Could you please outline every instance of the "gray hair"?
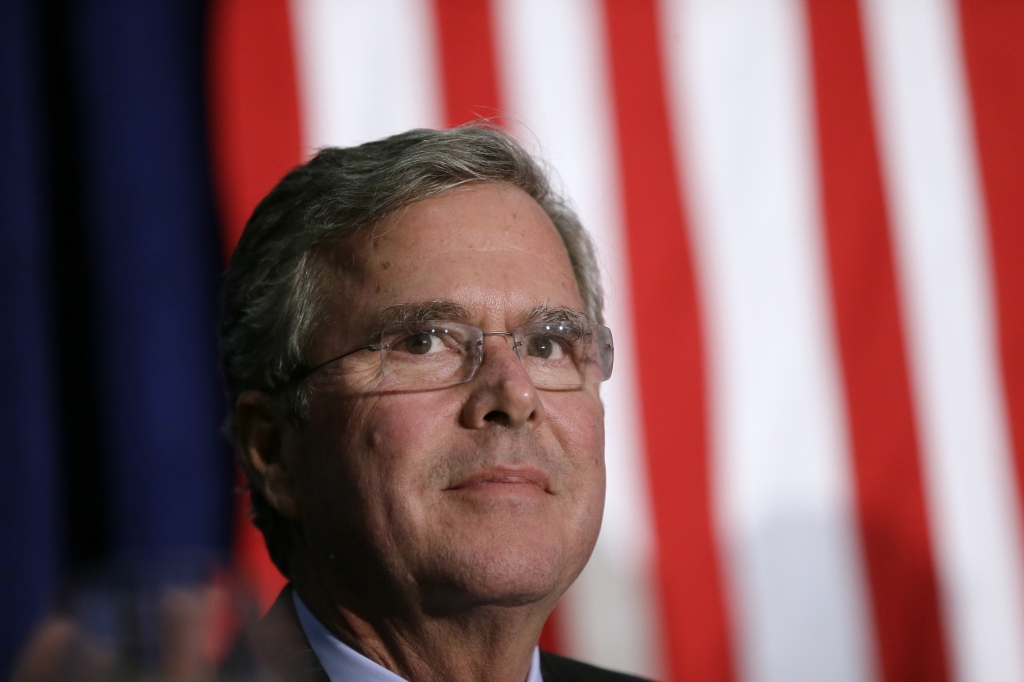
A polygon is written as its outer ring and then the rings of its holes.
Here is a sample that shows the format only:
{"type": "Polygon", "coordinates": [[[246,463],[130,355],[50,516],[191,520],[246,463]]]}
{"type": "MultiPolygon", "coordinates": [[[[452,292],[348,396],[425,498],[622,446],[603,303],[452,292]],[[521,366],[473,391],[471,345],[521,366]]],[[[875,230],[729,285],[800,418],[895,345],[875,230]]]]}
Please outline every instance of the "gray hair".
{"type": "MultiPolygon", "coordinates": [[[[306,419],[308,394],[304,381],[294,381],[309,365],[305,353],[323,306],[324,264],[317,254],[345,239],[366,231],[395,211],[464,184],[474,182],[502,182],[518,187],[536,201],[551,219],[565,245],[588,318],[601,323],[603,298],[593,242],[566,201],[554,191],[541,165],[509,134],[487,123],[478,123],[447,130],[415,130],[350,148],[323,148],[308,162],[290,171],[256,207],[234,252],[224,282],[220,336],[222,363],[230,405],[227,430],[234,436],[233,408],[240,394],[250,389],[266,392],[293,424],[300,425],[306,419]]],[[[254,522],[263,533],[273,562],[287,575],[291,524],[270,505],[249,476],[254,522]]]]}

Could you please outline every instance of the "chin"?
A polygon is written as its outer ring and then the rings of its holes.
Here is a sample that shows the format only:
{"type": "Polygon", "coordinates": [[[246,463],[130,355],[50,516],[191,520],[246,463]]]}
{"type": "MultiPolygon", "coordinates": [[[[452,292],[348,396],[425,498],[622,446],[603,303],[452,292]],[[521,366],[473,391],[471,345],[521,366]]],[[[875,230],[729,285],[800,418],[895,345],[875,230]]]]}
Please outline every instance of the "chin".
{"type": "Polygon", "coordinates": [[[447,549],[443,566],[435,565],[434,576],[423,583],[430,586],[426,592],[428,609],[438,615],[484,606],[505,607],[522,607],[534,604],[552,606],[580,572],[585,561],[580,561],[574,552],[568,552],[559,544],[538,542],[538,538],[520,538],[515,541],[495,544],[493,535],[489,542],[476,546],[465,546],[447,549]]]}

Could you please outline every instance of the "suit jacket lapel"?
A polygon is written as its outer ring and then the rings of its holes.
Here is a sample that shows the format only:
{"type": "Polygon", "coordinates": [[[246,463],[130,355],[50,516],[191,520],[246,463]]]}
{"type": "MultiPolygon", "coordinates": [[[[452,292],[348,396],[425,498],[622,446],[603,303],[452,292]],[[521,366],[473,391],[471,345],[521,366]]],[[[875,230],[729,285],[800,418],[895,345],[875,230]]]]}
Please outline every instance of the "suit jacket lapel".
{"type": "Polygon", "coordinates": [[[289,585],[284,588],[267,614],[255,625],[250,634],[253,655],[260,664],[274,673],[281,682],[331,682],[316,656],[303,630],[294,606],[292,589],[289,585]]]}

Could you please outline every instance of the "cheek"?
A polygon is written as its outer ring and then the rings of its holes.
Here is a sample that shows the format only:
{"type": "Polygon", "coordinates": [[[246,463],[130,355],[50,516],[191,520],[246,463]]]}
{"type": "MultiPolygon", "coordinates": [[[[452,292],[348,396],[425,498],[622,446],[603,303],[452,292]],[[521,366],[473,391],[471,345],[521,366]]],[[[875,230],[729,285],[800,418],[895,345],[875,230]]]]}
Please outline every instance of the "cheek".
{"type": "Polygon", "coordinates": [[[595,395],[588,393],[556,393],[552,392],[545,397],[545,409],[549,426],[565,453],[571,467],[581,476],[593,479],[603,490],[604,480],[604,428],[603,411],[599,400],[595,395]]]}
{"type": "Polygon", "coordinates": [[[444,418],[452,419],[451,412],[430,399],[430,394],[411,394],[368,397],[347,401],[321,393],[311,408],[310,418],[304,431],[298,456],[299,492],[306,532],[323,551],[346,552],[356,545],[369,552],[398,545],[427,513],[423,492],[431,486],[439,455],[444,453],[444,418]]]}
{"type": "Polygon", "coordinates": [[[559,432],[582,448],[603,450],[604,430],[603,413],[600,401],[595,395],[585,392],[549,392],[545,398],[545,408],[548,419],[559,432]]]}
{"type": "Polygon", "coordinates": [[[396,475],[407,469],[414,469],[419,464],[424,464],[444,449],[446,437],[458,423],[458,405],[449,400],[442,400],[444,392],[419,392],[415,393],[387,395],[368,402],[354,430],[362,434],[362,441],[356,446],[362,451],[369,453],[378,461],[386,462],[396,475]]]}
{"type": "MultiPolygon", "coordinates": [[[[439,394],[427,392],[363,397],[348,401],[344,409],[334,409],[329,413],[311,414],[309,427],[312,437],[307,451],[318,462],[310,462],[307,468],[311,479],[330,471],[328,484],[337,483],[338,478],[346,479],[359,501],[368,508],[381,507],[422,482],[424,472],[444,449],[444,439],[457,417],[458,409],[439,399],[439,394]]],[[[329,396],[320,396],[337,405],[345,401],[331,401],[329,396]]]]}

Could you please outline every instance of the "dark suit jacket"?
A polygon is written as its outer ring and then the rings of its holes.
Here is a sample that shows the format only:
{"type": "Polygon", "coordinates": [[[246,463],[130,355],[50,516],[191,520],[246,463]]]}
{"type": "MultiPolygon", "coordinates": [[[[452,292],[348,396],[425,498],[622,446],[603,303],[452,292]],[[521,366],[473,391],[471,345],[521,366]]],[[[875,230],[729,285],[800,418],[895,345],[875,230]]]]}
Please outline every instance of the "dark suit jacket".
{"type": "MultiPolygon", "coordinates": [[[[225,679],[253,679],[252,660],[258,662],[260,670],[272,672],[280,682],[330,682],[304,633],[293,604],[290,585],[283,590],[266,616],[258,623],[250,634],[245,650],[237,648],[221,677],[225,679]]],[[[645,682],[640,678],[610,671],[541,651],[541,671],[544,682],[645,682]]]]}

